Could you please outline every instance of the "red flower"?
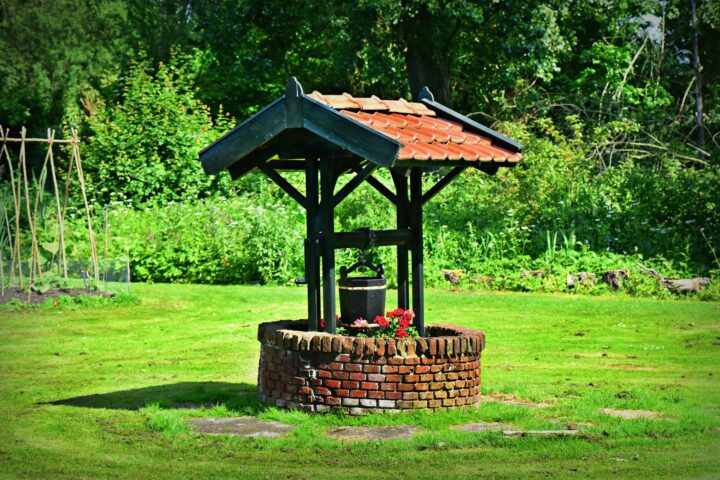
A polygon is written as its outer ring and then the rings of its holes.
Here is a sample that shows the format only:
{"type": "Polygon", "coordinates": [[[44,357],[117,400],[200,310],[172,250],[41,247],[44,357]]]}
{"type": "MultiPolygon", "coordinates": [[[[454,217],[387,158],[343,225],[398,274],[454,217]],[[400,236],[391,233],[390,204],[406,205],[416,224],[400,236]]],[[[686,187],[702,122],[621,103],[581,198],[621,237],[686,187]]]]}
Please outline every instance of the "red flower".
{"type": "Polygon", "coordinates": [[[322,331],[324,331],[324,328],[325,324],[324,319],[320,319],[319,324],[319,329],[322,331]]]}
{"type": "Polygon", "coordinates": [[[405,316],[403,316],[398,319],[398,323],[400,327],[404,329],[409,327],[410,323],[411,323],[411,319],[410,319],[405,316]]]}
{"type": "Polygon", "coordinates": [[[404,311],[403,309],[399,308],[396,309],[386,313],[387,317],[392,318],[397,318],[403,315],[404,311]]]}
{"type": "Polygon", "coordinates": [[[405,337],[408,335],[406,330],[403,328],[398,328],[395,333],[395,336],[399,338],[405,337]]]}
{"type": "Polygon", "coordinates": [[[390,324],[389,323],[385,317],[381,316],[376,316],[374,322],[382,327],[386,327],[390,324]]]}

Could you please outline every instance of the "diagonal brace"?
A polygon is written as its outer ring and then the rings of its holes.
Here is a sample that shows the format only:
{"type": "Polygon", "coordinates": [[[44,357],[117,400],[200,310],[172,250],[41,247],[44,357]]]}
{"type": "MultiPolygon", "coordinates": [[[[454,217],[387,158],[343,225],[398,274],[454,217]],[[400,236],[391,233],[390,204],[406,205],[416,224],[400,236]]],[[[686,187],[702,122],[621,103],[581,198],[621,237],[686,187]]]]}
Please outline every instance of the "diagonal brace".
{"type": "Polygon", "coordinates": [[[258,166],[258,168],[276,183],[283,190],[300,204],[303,208],[307,208],[307,202],[305,196],[300,193],[297,189],[284,178],[274,169],[267,163],[261,162],[258,166]]]}
{"type": "Polygon", "coordinates": [[[333,197],[332,204],[334,208],[338,205],[364,181],[370,176],[377,167],[377,165],[368,162],[368,164],[361,170],[346,184],[333,197]]]}
{"type": "Polygon", "coordinates": [[[422,204],[424,204],[434,197],[436,195],[444,188],[463,171],[467,167],[464,166],[460,167],[456,167],[444,176],[424,194],[422,196],[422,204]]]}

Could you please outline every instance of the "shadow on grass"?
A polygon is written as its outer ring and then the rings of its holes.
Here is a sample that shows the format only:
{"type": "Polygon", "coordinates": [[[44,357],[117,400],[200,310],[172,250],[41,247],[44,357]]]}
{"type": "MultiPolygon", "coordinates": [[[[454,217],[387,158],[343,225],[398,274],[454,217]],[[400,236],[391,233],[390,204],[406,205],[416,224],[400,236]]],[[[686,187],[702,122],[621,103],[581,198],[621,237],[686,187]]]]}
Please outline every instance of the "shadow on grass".
{"type": "Polygon", "coordinates": [[[173,408],[188,409],[211,408],[215,406],[224,406],[228,409],[242,411],[247,414],[255,414],[267,409],[256,399],[256,385],[243,383],[211,382],[180,382],[180,383],[160,385],[114,392],[75,397],[53,401],[45,404],[58,405],[64,405],[88,408],[94,408],[136,410],[155,404],[162,408],[173,408]]]}

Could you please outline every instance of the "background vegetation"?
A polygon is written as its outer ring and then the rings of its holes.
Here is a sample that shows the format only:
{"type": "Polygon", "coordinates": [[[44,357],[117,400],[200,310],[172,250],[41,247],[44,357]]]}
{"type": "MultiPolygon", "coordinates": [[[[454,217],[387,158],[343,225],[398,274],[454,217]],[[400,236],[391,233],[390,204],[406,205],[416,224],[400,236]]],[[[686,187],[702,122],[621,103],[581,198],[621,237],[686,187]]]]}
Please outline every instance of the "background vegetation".
{"type": "MultiPolygon", "coordinates": [[[[130,249],[134,278],[158,281],[223,283],[240,282],[288,282],[301,273],[302,212],[261,176],[251,175],[232,185],[227,176],[205,177],[200,168],[196,152],[238,122],[281,94],[290,75],[297,75],[307,90],[408,98],[425,83],[446,104],[517,139],[526,146],[524,162],[493,177],[467,172],[427,207],[428,282],[442,282],[441,268],[464,269],[463,282],[493,288],[563,290],[565,273],[650,265],[667,275],[716,274],[720,202],[720,56],[715,48],[720,40],[720,8],[711,1],[593,0],[478,2],[393,1],[275,2],[180,0],[0,1],[0,123],[16,131],[23,124],[38,133],[49,127],[81,129],[86,180],[96,215],[111,217],[110,246],[121,254],[130,249]],[[522,269],[553,269],[546,279],[521,278],[522,269]]],[[[383,199],[366,189],[340,206],[338,229],[393,226],[383,199]]],[[[656,293],[653,284],[634,278],[626,287],[633,292],[656,293]]],[[[380,249],[374,254],[391,266],[392,249],[380,249]]],[[[41,227],[51,237],[52,211],[41,227]]],[[[0,165],[0,182],[8,181],[5,165],[0,165]]]]}

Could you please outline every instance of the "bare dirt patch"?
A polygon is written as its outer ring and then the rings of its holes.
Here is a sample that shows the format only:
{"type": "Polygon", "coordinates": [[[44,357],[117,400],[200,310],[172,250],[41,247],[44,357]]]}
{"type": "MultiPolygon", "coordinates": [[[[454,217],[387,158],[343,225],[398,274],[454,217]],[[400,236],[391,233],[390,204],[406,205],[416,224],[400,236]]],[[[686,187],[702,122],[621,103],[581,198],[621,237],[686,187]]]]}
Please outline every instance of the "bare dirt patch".
{"type": "Polygon", "coordinates": [[[372,441],[396,439],[410,439],[416,432],[416,427],[412,426],[381,426],[377,427],[342,427],[331,429],[326,434],[333,439],[347,441],[372,441]]]}
{"type": "Polygon", "coordinates": [[[286,424],[279,422],[259,420],[253,417],[247,416],[242,417],[220,418],[205,417],[191,418],[186,420],[193,430],[199,433],[215,435],[230,435],[244,437],[279,437],[287,435],[290,431],[294,429],[293,425],[286,424]]]}
{"type": "Polygon", "coordinates": [[[482,401],[489,402],[503,403],[504,404],[518,406],[523,406],[531,408],[545,408],[553,405],[549,403],[539,402],[534,402],[527,400],[520,399],[511,394],[493,393],[487,397],[483,397],[482,401]]]}
{"type": "Polygon", "coordinates": [[[496,431],[509,430],[513,429],[513,425],[502,423],[493,422],[495,423],[475,423],[459,425],[452,425],[451,428],[455,430],[466,431],[471,432],[475,432],[496,431]]]}
{"type": "Polygon", "coordinates": [[[24,303],[28,303],[28,299],[31,304],[40,304],[52,299],[57,299],[64,296],[73,298],[80,295],[91,296],[100,296],[106,298],[111,298],[111,294],[95,290],[87,290],[78,288],[70,289],[52,289],[42,292],[32,291],[29,295],[27,290],[16,287],[8,287],[0,297],[0,304],[4,304],[14,300],[24,303]]]}
{"type": "Polygon", "coordinates": [[[606,408],[602,408],[601,411],[606,414],[610,416],[626,419],[649,418],[656,418],[659,414],[658,412],[645,410],[629,410],[606,408]]]}

